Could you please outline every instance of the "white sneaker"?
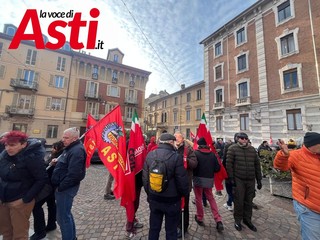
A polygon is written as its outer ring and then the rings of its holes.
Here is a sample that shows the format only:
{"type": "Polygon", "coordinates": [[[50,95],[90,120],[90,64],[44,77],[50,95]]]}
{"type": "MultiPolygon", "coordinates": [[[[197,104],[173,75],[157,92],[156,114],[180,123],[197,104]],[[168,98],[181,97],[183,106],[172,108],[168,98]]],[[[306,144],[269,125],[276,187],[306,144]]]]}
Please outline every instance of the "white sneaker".
{"type": "Polygon", "coordinates": [[[225,204],[222,205],[228,210],[231,211],[233,211],[233,206],[228,206],[226,202],[225,204]]]}

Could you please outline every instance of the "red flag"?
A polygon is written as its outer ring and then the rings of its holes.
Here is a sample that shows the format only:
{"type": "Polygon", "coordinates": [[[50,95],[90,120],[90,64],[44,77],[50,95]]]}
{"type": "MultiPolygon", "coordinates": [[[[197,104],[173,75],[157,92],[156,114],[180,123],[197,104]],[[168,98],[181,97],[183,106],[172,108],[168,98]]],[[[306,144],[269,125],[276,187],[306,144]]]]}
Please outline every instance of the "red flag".
{"type": "Polygon", "coordinates": [[[191,140],[194,140],[196,137],[192,131],[190,131],[190,136],[191,140]]]}
{"type": "Polygon", "coordinates": [[[124,181],[124,193],[121,199],[121,205],[126,208],[127,219],[129,222],[133,222],[135,217],[135,206],[134,202],[136,197],[135,175],[141,171],[142,171],[143,166],[146,156],[146,147],[144,139],[138,117],[138,116],[135,110],[132,120],[130,135],[127,151],[126,165],[126,169],[124,181]]]}
{"type": "Polygon", "coordinates": [[[90,161],[95,150],[96,149],[95,136],[93,131],[88,132],[97,122],[92,116],[91,114],[88,114],[87,122],[86,127],[86,131],[84,139],[84,147],[87,155],[86,162],[86,167],[88,168],[90,165],[90,161]]]}
{"type": "Polygon", "coordinates": [[[124,180],[126,165],[125,157],[126,155],[126,141],[122,118],[120,106],[118,105],[110,112],[106,115],[89,130],[87,134],[95,136],[96,143],[96,147],[100,158],[103,163],[115,179],[114,189],[113,191],[116,198],[122,197],[124,193],[124,180]]]}
{"type": "MultiPolygon", "coordinates": [[[[215,187],[217,191],[222,190],[223,188],[222,182],[226,177],[227,179],[227,173],[217,152],[214,146],[213,145],[211,134],[208,127],[207,126],[207,122],[205,116],[204,112],[201,120],[198,129],[196,140],[202,137],[204,137],[208,145],[217,158],[220,165],[220,171],[216,173],[215,172],[214,179],[215,187]]],[[[198,149],[198,145],[195,139],[194,149],[198,149]]]]}

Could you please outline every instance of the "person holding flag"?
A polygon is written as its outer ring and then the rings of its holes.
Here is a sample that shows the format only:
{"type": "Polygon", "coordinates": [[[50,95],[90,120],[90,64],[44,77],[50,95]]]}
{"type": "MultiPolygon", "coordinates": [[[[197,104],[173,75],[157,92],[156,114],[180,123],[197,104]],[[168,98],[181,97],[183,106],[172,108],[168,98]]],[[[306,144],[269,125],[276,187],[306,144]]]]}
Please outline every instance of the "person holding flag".
{"type": "MultiPolygon", "coordinates": [[[[198,162],[192,146],[185,140],[184,135],[180,132],[175,132],[174,136],[175,136],[176,140],[175,143],[177,150],[178,153],[183,157],[185,165],[187,165],[185,167],[187,170],[189,182],[189,192],[191,192],[192,188],[192,183],[193,171],[196,167],[198,162]]],[[[188,231],[189,225],[189,206],[190,194],[189,194],[184,197],[183,216],[181,211],[180,220],[178,226],[177,232],[178,238],[181,238],[183,233],[184,234],[188,231]]]]}
{"type": "Polygon", "coordinates": [[[142,180],[142,170],[143,166],[146,156],[146,151],[147,151],[144,138],[142,132],[137,113],[135,110],[133,115],[130,133],[130,136],[127,142],[126,172],[124,181],[125,188],[129,188],[134,189],[133,195],[128,198],[126,197],[122,197],[121,202],[121,206],[124,206],[126,210],[127,223],[126,224],[127,238],[131,239],[135,237],[137,228],[142,228],[143,224],[138,221],[136,217],[136,213],[139,207],[141,189],[143,185],[142,180]]]}

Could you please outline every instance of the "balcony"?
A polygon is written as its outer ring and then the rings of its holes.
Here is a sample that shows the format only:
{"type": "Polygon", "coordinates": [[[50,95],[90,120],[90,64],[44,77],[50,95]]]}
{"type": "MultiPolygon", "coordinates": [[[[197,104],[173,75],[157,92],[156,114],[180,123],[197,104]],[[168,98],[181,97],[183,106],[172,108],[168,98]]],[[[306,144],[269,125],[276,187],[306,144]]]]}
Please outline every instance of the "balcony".
{"type": "MultiPolygon", "coordinates": [[[[82,118],[83,120],[87,120],[88,116],[89,113],[84,112],[83,114],[82,112],[82,118]]],[[[99,114],[92,114],[90,113],[93,118],[95,118],[95,120],[99,120],[99,114]]]]}
{"type": "Polygon", "coordinates": [[[7,105],[5,111],[8,114],[12,116],[13,115],[27,116],[30,117],[34,115],[34,113],[35,109],[33,108],[19,108],[19,107],[15,105],[10,105],[12,106],[7,105]]]}
{"type": "Polygon", "coordinates": [[[92,99],[96,100],[100,100],[100,95],[99,97],[98,93],[86,92],[84,95],[85,99],[91,99],[92,101],[92,99]]]}
{"type": "Polygon", "coordinates": [[[127,104],[138,104],[138,102],[137,98],[132,97],[130,96],[126,96],[124,100],[124,103],[127,104]]]}
{"type": "Polygon", "coordinates": [[[225,107],[225,106],[224,102],[216,102],[215,104],[214,102],[213,109],[213,110],[224,109],[225,107]]]}
{"type": "Polygon", "coordinates": [[[244,106],[251,105],[251,98],[249,95],[248,97],[240,98],[236,100],[236,102],[235,106],[244,106]]]}
{"type": "Polygon", "coordinates": [[[23,79],[14,79],[12,78],[10,82],[10,86],[14,88],[19,88],[26,89],[34,91],[37,91],[38,89],[38,83],[37,81],[33,81],[31,82],[27,80],[23,79]]]}
{"type": "Polygon", "coordinates": [[[157,127],[160,128],[167,128],[168,126],[168,122],[159,122],[158,124],[157,122],[157,127]]]}
{"type": "Polygon", "coordinates": [[[112,79],[112,83],[117,84],[118,82],[118,78],[113,77],[112,79]]]}

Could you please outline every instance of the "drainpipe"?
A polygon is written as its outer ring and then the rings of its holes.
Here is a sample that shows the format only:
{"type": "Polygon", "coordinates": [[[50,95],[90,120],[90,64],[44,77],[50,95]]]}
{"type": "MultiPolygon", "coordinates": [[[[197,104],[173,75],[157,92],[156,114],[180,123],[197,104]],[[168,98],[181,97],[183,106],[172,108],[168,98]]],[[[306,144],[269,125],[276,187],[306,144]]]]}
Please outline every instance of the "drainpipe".
{"type": "Polygon", "coordinates": [[[65,107],[63,120],[63,124],[67,123],[66,122],[66,114],[68,105],[69,93],[71,79],[71,75],[73,60],[74,56],[72,52],[70,67],[69,72],[69,79],[67,87],[66,102],[65,107]]]}
{"type": "Polygon", "coordinates": [[[319,69],[317,56],[316,49],[315,38],[313,22],[312,16],[311,5],[310,0],[308,0],[309,15],[310,19],[310,23],[312,36],[313,48],[315,61],[316,73],[318,84],[319,92],[319,96],[320,94],[320,82],[319,69]]]}
{"type": "Polygon", "coordinates": [[[229,49],[228,51],[229,47],[229,32],[225,25],[224,27],[226,31],[227,41],[227,74],[228,90],[228,102],[229,102],[228,106],[229,110],[229,115],[230,113],[229,118],[231,115],[231,99],[230,101],[231,97],[230,84],[230,75],[229,70],[230,72],[229,65],[229,49]]]}

